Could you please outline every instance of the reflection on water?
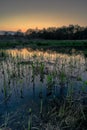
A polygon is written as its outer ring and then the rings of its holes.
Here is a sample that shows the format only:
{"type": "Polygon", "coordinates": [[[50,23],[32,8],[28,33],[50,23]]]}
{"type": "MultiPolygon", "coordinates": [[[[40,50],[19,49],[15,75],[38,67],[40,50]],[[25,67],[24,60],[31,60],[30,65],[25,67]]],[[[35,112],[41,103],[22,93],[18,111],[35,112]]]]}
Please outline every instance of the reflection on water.
{"type": "Polygon", "coordinates": [[[5,60],[1,60],[0,65],[0,118],[0,126],[5,123],[5,118],[7,117],[8,119],[8,112],[9,114],[9,119],[7,126],[11,127],[14,130],[15,128],[17,129],[21,128],[21,130],[22,130],[20,122],[22,122],[26,127],[27,123],[29,114],[29,108],[31,108],[33,112],[37,116],[42,112],[41,108],[41,104],[43,104],[43,109],[47,109],[46,107],[48,103],[48,101],[56,97],[60,100],[60,102],[64,101],[67,98],[72,96],[72,98],[79,98],[79,96],[83,95],[83,92],[86,91],[87,79],[87,70],[86,66],[87,60],[82,53],[77,55],[74,54],[70,55],[66,54],[62,54],[55,52],[50,51],[50,50],[46,51],[32,50],[28,48],[23,48],[25,49],[10,49],[5,51],[7,55],[8,54],[5,60]],[[16,123],[19,122],[18,124],[16,123]]]}

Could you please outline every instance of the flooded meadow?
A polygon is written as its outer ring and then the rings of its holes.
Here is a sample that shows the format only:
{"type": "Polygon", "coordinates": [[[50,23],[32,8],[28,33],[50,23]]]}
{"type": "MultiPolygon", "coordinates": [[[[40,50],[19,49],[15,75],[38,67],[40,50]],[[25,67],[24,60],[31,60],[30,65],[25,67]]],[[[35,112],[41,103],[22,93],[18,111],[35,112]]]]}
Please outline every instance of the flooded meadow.
{"type": "Polygon", "coordinates": [[[87,114],[87,58],[82,51],[78,51],[78,52],[74,49],[72,49],[72,53],[70,54],[62,52],[64,53],[59,53],[55,51],[47,50],[48,51],[40,50],[33,50],[29,48],[22,48],[17,49],[12,49],[0,50],[0,130],[75,130],[86,130],[87,114]]]}

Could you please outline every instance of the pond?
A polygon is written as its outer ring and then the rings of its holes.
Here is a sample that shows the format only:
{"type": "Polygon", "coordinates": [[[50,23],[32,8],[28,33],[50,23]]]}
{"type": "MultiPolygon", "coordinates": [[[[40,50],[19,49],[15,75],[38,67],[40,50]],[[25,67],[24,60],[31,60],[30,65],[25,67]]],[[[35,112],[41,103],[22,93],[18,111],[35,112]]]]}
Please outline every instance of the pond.
{"type": "Polygon", "coordinates": [[[76,54],[74,50],[72,54],[57,53],[59,52],[49,50],[45,51],[41,50],[33,50],[29,48],[23,48],[21,49],[14,49],[0,50],[0,128],[3,130],[30,130],[32,129],[45,130],[49,127],[47,125],[50,120],[50,111],[52,112],[56,105],[63,104],[66,100],[71,101],[79,101],[80,105],[85,104],[86,104],[87,100],[86,101],[87,89],[87,59],[81,51],[77,53],[76,54]]]}

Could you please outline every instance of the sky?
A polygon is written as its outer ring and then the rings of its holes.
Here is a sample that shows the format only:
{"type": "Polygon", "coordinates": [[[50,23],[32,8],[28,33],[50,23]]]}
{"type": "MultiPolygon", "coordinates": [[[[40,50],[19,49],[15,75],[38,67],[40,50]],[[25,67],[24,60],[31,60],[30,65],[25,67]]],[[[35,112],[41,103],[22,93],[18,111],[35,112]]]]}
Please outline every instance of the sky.
{"type": "Polygon", "coordinates": [[[77,24],[81,26],[87,26],[87,0],[0,0],[0,30],[12,30],[14,31],[20,29],[23,31],[25,31],[29,28],[34,28],[38,27],[40,29],[46,27],[44,28],[51,27],[60,27],[64,25],[67,26],[70,24],[74,24],[75,25],[77,24]]]}

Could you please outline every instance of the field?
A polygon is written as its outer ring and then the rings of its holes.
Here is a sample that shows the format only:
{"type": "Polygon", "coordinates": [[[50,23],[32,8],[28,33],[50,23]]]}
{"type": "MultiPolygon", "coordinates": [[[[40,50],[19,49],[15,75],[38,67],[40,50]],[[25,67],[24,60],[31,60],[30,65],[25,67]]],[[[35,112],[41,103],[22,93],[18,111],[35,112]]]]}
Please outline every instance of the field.
{"type": "Polygon", "coordinates": [[[35,49],[40,48],[44,48],[42,49],[46,48],[44,49],[49,48],[64,47],[86,47],[87,45],[87,40],[37,40],[39,39],[35,40],[21,39],[17,40],[19,39],[11,39],[7,40],[0,40],[0,48],[10,48],[8,47],[13,48],[14,48],[18,46],[19,47],[23,47],[27,46],[33,48],[37,48],[35,49]]]}
{"type": "Polygon", "coordinates": [[[68,41],[36,40],[28,40],[24,41],[18,40],[20,41],[0,41],[0,99],[0,130],[86,130],[87,128],[87,51],[86,47],[87,45],[87,41],[68,41]]]}

